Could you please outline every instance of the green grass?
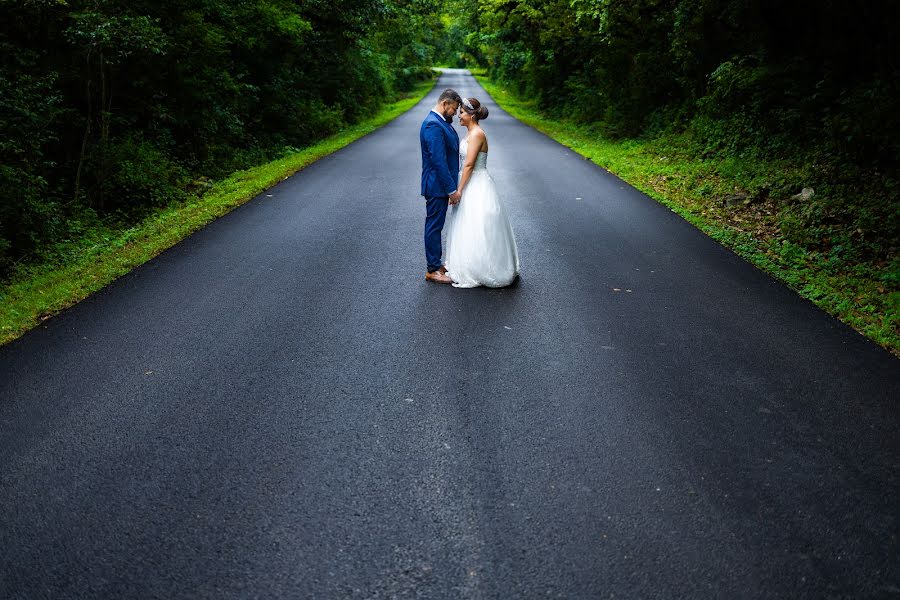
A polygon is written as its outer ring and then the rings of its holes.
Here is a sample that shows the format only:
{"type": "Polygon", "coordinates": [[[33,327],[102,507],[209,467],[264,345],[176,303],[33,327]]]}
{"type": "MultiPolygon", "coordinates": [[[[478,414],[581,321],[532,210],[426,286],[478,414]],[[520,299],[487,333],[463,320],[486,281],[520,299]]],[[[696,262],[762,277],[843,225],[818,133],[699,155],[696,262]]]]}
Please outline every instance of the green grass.
{"type": "Polygon", "coordinates": [[[674,133],[647,140],[608,140],[590,126],[545,117],[533,102],[520,98],[503,86],[487,78],[483,71],[474,73],[493,99],[510,114],[591,160],[668,207],[708,235],[753,264],[784,282],[799,294],[900,357],[900,292],[896,283],[900,280],[900,261],[895,260],[882,264],[858,263],[835,259],[833,254],[809,249],[789,240],[782,230],[777,197],[742,206],[724,207],[721,199],[737,190],[752,191],[771,182],[804,182],[804,166],[792,164],[789,160],[767,162],[737,158],[702,158],[689,154],[687,142],[674,133]]]}
{"type": "Polygon", "coordinates": [[[412,108],[433,88],[435,81],[431,80],[420,84],[405,97],[384,107],[377,115],[308,147],[263,165],[238,172],[215,184],[201,197],[196,197],[184,204],[167,208],[149,216],[136,226],[124,230],[100,229],[92,231],[83,239],[72,243],[55,262],[35,265],[21,271],[0,288],[0,344],[4,344],[18,337],[47,318],[74,304],[167,249],[207,224],[317,160],[338,150],[382,126],[412,108]]]}

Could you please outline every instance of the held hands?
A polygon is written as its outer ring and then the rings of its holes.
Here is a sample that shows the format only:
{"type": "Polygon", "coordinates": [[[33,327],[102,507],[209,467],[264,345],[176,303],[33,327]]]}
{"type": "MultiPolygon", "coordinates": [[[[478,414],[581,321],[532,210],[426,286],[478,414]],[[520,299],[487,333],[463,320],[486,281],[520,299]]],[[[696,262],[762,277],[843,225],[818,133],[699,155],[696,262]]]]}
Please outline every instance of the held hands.
{"type": "Polygon", "coordinates": [[[457,191],[455,191],[449,195],[449,204],[451,205],[455,205],[459,203],[461,197],[461,193],[458,189],[457,191]]]}

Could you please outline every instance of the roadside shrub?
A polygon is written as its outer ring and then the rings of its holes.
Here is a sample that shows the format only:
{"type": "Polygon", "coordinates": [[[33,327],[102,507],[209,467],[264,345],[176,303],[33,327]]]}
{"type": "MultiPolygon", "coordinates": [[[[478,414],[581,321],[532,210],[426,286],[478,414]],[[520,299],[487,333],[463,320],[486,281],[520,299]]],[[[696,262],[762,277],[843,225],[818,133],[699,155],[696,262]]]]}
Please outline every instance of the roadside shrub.
{"type": "Polygon", "coordinates": [[[170,157],[168,153],[138,136],[134,136],[112,142],[107,149],[110,163],[108,177],[102,181],[99,187],[105,199],[104,207],[107,211],[136,216],[144,214],[149,210],[185,200],[187,196],[185,189],[189,179],[187,171],[170,157]]]}
{"type": "Polygon", "coordinates": [[[0,277],[6,280],[15,265],[38,259],[79,231],[72,223],[96,222],[98,227],[124,225],[155,208],[184,200],[186,183],[201,176],[217,178],[276,156],[286,147],[304,147],[368,115],[372,109],[426,77],[441,30],[440,14],[433,3],[386,0],[340,0],[296,3],[291,0],[211,0],[202,2],[98,0],[34,0],[27,2],[0,1],[0,277]]]}

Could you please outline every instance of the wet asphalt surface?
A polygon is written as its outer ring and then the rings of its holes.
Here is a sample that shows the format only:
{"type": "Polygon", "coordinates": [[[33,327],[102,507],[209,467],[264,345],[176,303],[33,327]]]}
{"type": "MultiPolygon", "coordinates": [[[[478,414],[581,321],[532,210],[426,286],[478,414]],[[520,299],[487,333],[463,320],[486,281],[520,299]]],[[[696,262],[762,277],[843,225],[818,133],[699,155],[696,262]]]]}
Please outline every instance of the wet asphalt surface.
{"type": "Polygon", "coordinates": [[[0,349],[0,598],[826,598],[900,597],[898,546],[900,361],[701,234],[669,210],[499,110],[469,74],[449,71],[427,99],[396,121],[308,168],[185,240],[90,298],[0,349]],[[424,282],[418,126],[446,85],[488,102],[489,168],[501,191],[520,245],[522,278],[511,288],[462,290],[424,282]]]}

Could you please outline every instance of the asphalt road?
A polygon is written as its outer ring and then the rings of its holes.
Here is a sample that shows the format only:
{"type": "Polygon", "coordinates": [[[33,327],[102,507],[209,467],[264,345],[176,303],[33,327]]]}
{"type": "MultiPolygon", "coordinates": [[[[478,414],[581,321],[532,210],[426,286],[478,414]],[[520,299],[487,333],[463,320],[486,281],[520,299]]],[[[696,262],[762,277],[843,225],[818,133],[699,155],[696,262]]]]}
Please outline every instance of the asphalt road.
{"type": "Polygon", "coordinates": [[[451,71],[416,109],[232,212],[92,297],[0,350],[0,597],[7,599],[76,598],[799,598],[900,597],[899,361],[712,241],[665,208],[558,144],[503,114],[469,75],[451,71]],[[517,235],[523,276],[512,288],[461,290],[424,282],[418,126],[444,85],[488,102],[489,167],[502,193],[517,235]]]}

